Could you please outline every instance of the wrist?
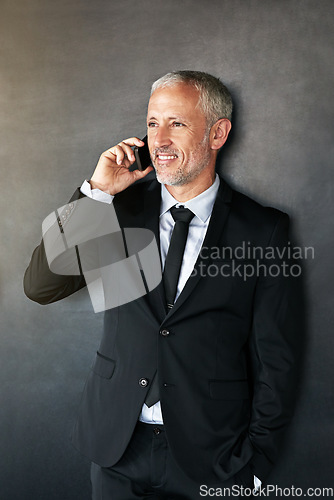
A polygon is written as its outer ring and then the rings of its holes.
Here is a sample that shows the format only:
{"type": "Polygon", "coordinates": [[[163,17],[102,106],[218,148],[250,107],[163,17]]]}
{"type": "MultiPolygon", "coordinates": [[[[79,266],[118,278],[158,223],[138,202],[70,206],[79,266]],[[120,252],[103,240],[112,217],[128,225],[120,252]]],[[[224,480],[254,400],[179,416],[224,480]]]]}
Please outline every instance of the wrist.
{"type": "Polygon", "coordinates": [[[113,196],[116,194],[110,187],[111,186],[107,185],[94,181],[96,180],[91,179],[88,181],[91,187],[91,189],[97,189],[103,192],[113,196]]]}

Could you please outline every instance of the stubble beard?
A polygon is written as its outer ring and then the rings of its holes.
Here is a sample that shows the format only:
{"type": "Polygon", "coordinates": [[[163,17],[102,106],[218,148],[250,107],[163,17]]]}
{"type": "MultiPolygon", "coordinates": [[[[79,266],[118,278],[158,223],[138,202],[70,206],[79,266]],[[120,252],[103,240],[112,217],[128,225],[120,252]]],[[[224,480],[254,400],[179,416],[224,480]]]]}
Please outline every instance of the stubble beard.
{"type": "MultiPolygon", "coordinates": [[[[209,163],[210,159],[210,151],[208,147],[208,134],[206,134],[202,141],[197,146],[195,150],[191,152],[188,162],[185,166],[179,165],[176,170],[169,171],[170,167],[161,168],[160,166],[156,167],[154,159],[152,162],[156,172],[156,177],[159,183],[171,186],[180,186],[185,185],[196,179],[209,163]]],[[[167,149],[164,152],[163,148],[159,148],[159,153],[172,154],[178,153],[167,149]]],[[[154,152],[153,159],[157,153],[154,152]]]]}

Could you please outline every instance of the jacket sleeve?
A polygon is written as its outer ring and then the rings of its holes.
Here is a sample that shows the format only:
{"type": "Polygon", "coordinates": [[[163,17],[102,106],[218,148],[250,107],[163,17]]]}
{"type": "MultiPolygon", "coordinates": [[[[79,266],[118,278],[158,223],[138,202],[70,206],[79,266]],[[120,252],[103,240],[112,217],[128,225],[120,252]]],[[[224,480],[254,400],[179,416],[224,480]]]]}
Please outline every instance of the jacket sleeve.
{"type": "Polygon", "coordinates": [[[295,333],[292,320],[292,285],[291,268],[288,257],[288,231],[289,219],[286,214],[281,214],[273,231],[268,247],[272,253],[264,257],[260,271],[254,299],[253,318],[252,330],[249,343],[250,353],[250,359],[253,375],[253,398],[251,419],[249,429],[249,438],[255,450],[254,457],[251,463],[253,472],[263,481],[268,475],[276,459],[278,450],[284,431],[292,416],[295,396],[295,333]]]}
{"type": "MultiPolygon", "coordinates": [[[[53,303],[66,297],[72,294],[85,286],[85,279],[82,273],[75,275],[63,275],[58,273],[51,272],[45,250],[45,245],[43,239],[41,243],[34,251],[29,265],[25,273],[23,282],[24,292],[28,298],[42,305],[53,303]]],[[[74,193],[69,203],[74,202],[84,197],[78,188],[74,193]]],[[[52,233],[55,240],[58,236],[58,228],[52,233]]],[[[54,228],[58,225],[54,223],[54,228]]]]}
{"type": "Polygon", "coordinates": [[[83,275],[75,276],[65,276],[54,273],[50,271],[45,251],[43,239],[40,244],[34,251],[29,265],[25,273],[23,282],[25,295],[30,299],[42,305],[53,303],[66,297],[72,294],[85,286],[85,280],[83,275]]]}

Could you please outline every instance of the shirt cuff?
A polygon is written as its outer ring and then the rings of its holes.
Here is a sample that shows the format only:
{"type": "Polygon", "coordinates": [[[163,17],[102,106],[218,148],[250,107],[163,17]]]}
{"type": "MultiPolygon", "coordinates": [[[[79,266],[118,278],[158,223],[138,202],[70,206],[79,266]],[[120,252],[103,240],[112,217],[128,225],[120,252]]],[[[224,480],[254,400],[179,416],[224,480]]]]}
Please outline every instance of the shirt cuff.
{"type": "Polygon", "coordinates": [[[114,196],[98,189],[92,189],[90,184],[86,179],[81,186],[80,190],[82,194],[92,199],[105,203],[111,204],[113,200],[114,196]]]}
{"type": "Polygon", "coordinates": [[[261,488],[262,482],[259,478],[254,475],[254,487],[255,491],[259,490],[260,486],[261,488]]]}

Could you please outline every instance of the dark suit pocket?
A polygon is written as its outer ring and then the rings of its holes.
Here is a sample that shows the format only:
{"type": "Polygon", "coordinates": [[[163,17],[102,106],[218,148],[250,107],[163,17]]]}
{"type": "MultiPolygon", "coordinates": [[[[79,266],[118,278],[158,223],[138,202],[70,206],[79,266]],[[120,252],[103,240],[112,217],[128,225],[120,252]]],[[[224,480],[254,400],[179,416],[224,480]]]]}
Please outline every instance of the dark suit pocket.
{"type": "Polygon", "coordinates": [[[210,394],[211,398],[216,399],[232,400],[249,399],[249,388],[247,380],[211,380],[209,383],[210,390],[210,394]]]}
{"type": "Polygon", "coordinates": [[[115,361],[111,359],[104,356],[98,352],[97,352],[95,361],[92,367],[92,371],[96,374],[103,378],[109,379],[112,377],[115,367],[115,361]]]}

